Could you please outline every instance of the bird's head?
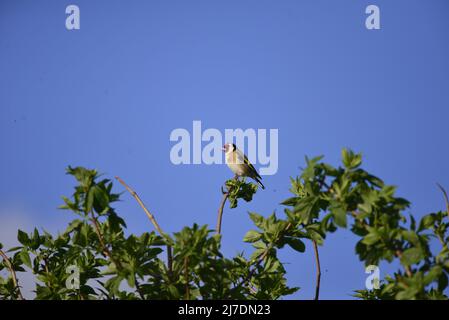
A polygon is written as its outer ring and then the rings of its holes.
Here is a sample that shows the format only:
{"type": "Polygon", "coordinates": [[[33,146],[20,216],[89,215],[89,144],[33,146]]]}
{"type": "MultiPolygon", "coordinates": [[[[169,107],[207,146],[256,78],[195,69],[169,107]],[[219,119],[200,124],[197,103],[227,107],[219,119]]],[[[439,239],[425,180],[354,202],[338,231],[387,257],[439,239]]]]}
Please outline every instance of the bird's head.
{"type": "Polygon", "coordinates": [[[225,153],[232,152],[236,150],[236,146],[235,144],[227,143],[223,145],[222,149],[225,153]]]}

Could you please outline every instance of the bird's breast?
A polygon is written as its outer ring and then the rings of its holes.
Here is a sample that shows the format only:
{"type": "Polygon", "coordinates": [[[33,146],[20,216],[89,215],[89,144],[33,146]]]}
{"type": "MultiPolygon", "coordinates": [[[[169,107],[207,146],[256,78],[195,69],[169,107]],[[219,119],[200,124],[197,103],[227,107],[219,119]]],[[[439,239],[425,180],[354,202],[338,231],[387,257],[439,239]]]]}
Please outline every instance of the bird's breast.
{"type": "Polygon", "coordinates": [[[228,167],[237,175],[242,176],[246,175],[245,165],[241,164],[229,163],[227,163],[228,167]]]}
{"type": "Polygon", "coordinates": [[[239,160],[236,153],[235,152],[231,152],[227,154],[226,155],[226,163],[233,173],[237,175],[241,176],[245,175],[245,169],[246,167],[242,160],[238,161],[239,160]]]}

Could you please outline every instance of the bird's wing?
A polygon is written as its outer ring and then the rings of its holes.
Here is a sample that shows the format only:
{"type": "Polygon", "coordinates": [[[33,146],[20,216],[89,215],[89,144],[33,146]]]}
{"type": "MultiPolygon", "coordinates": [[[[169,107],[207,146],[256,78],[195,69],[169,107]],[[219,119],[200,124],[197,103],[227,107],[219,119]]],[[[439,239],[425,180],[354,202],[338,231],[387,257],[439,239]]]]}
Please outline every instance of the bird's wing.
{"type": "Polygon", "coordinates": [[[238,155],[243,158],[243,163],[247,165],[254,174],[254,175],[260,179],[261,179],[261,177],[258,173],[257,171],[251,163],[245,154],[239,150],[237,150],[238,155]]]}

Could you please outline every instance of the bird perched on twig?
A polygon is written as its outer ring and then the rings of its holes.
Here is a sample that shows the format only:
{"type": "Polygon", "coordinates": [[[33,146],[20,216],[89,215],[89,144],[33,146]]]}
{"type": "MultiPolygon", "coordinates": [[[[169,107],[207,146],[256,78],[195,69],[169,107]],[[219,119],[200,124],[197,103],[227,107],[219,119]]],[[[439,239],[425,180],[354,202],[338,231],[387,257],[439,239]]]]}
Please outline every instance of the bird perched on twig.
{"type": "Polygon", "coordinates": [[[245,176],[254,179],[264,190],[265,188],[261,181],[261,177],[243,152],[238,149],[235,144],[226,143],[222,149],[225,153],[225,160],[227,165],[236,176],[236,177],[245,176]]]}

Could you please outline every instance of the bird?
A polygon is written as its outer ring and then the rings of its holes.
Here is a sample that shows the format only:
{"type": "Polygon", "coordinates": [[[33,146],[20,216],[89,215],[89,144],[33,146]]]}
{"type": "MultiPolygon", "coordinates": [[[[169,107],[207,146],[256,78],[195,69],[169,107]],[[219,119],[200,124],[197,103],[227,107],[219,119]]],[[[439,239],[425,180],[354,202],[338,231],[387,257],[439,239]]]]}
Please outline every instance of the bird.
{"type": "Polygon", "coordinates": [[[227,143],[224,144],[222,149],[225,154],[225,161],[227,165],[236,176],[237,177],[243,176],[253,178],[251,179],[255,180],[264,190],[265,188],[261,181],[261,177],[243,152],[238,149],[235,144],[227,143]]]}

